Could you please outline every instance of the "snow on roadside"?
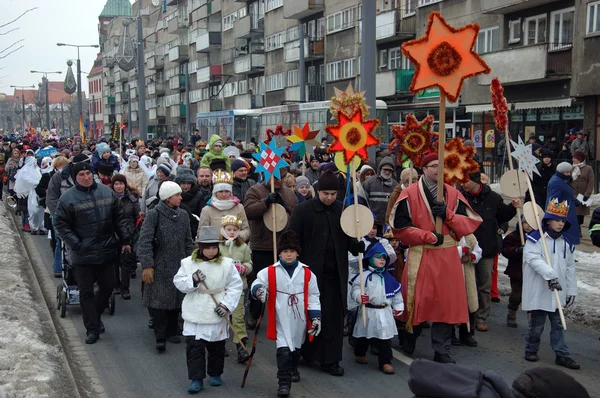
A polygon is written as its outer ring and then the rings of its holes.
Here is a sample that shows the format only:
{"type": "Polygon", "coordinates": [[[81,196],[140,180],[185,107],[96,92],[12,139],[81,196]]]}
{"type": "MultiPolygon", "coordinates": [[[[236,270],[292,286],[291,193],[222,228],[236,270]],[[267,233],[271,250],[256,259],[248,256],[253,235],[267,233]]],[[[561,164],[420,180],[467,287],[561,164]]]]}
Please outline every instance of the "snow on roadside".
{"type": "MultiPolygon", "coordinates": [[[[576,267],[578,286],[578,295],[572,308],[565,310],[565,316],[574,321],[589,326],[597,327],[600,326],[600,280],[599,276],[600,270],[598,264],[600,264],[600,253],[596,252],[591,253],[575,250],[575,257],[577,261],[576,267]]],[[[507,259],[500,255],[498,264],[499,274],[498,282],[499,291],[502,296],[508,296],[510,293],[510,285],[509,278],[503,273],[507,264],[507,259]]]]}
{"type": "Polygon", "coordinates": [[[53,390],[53,382],[61,368],[60,361],[60,352],[57,347],[45,342],[44,330],[49,328],[44,326],[36,308],[46,306],[41,297],[35,297],[26,267],[30,267],[28,257],[19,251],[21,247],[5,206],[0,205],[0,270],[0,285],[2,289],[0,296],[0,397],[50,397],[53,390]]]}

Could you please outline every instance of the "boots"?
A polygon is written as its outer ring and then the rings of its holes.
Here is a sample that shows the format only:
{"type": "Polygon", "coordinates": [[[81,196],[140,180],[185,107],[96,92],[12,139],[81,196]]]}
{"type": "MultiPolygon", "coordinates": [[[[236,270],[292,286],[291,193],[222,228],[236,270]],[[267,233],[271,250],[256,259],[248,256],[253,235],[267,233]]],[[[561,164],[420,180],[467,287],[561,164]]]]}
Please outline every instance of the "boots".
{"type": "Polygon", "coordinates": [[[299,382],[301,378],[300,379],[300,374],[298,370],[298,364],[300,356],[300,351],[296,349],[296,350],[292,352],[292,362],[291,381],[294,382],[299,382]]]}
{"type": "Polygon", "coordinates": [[[510,309],[508,310],[507,319],[507,326],[510,327],[515,328],[519,325],[517,325],[517,320],[516,318],[517,314],[516,310],[512,310],[510,309]]]}
{"type": "MultiPolygon", "coordinates": [[[[242,345],[238,343],[237,345],[236,343],[237,353],[237,361],[242,364],[247,362],[249,358],[249,354],[243,349],[242,345]]],[[[247,338],[242,338],[242,342],[247,348],[247,338]]]]}
{"type": "Polygon", "coordinates": [[[288,397],[290,393],[292,381],[293,354],[287,347],[282,347],[277,349],[277,364],[278,370],[277,375],[279,388],[278,386],[277,397],[288,397]]]}

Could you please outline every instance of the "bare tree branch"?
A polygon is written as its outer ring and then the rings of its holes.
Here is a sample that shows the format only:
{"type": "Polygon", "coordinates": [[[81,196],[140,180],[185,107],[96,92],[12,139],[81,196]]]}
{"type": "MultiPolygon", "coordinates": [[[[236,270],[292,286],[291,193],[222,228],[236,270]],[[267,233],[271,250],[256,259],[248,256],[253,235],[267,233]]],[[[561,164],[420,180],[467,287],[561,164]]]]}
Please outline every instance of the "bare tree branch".
{"type": "Polygon", "coordinates": [[[14,28],[8,31],[0,33],[0,36],[6,35],[10,33],[19,29],[21,28],[19,27],[15,28],[14,28]]]}
{"type": "Polygon", "coordinates": [[[21,18],[26,14],[31,11],[38,9],[38,7],[34,7],[34,8],[29,9],[24,12],[19,16],[13,20],[2,25],[0,25],[0,28],[2,28],[11,24],[15,22],[21,18]]]}
{"type": "Polygon", "coordinates": [[[24,39],[19,39],[21,40],[16,41],[8,47],[7,47],[4,49],[0,51],[0,55],[1,54],[13,47],[20,42],[24,41],[24,39]]]}
{"type": "Polygon", "coordinates": [[[0,59],[3,59],[7,57],[13,53],[19,50],[25,46],[23,45],[14,50],[3,56],[0,56],[0,59]]]}

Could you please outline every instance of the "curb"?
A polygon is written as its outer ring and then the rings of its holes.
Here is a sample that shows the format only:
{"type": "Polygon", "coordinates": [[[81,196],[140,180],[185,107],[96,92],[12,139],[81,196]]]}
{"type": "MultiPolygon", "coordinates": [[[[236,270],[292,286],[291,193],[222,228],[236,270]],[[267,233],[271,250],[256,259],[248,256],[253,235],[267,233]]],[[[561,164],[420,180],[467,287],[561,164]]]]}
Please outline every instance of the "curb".
{"type": "Polygon", "coordinates": [[[10,216],[12,224],[19,236],[26,255],[31,265],[32,283],[37,294],[42,297],[46,305],[43,311],[49,317],[51,326],[57,336],[57,340],[63,354],[63,364],[68,373],[67,377],[74,387],[72,392],[74,397],[107,397],[99,377],[93,365],[83,342],[75,327],[73,320],[68,317],[61,319],[58,312],[54,310],[56,306],[56,284],[50,278],[45,264],[38,251],[32,238],[18,228],[14,213],[7,207],[7,212],[10,216]]]}

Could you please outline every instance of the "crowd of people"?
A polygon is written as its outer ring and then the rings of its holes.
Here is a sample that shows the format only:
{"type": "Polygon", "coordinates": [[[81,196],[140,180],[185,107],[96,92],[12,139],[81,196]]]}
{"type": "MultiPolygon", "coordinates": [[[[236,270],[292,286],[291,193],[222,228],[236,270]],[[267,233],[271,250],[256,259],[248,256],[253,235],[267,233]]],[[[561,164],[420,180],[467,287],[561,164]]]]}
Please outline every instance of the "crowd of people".
{"type": "MultiPolygon", "coordinates": [[[[345,335],[353,348],[356,362],[367,364],[369,345],[383,374],[392,374],[392,344],[396,337],[403,353],[412,356],[423,328],[430,328],[434,361],[442,364],[455,363],[451,355],[452,346],[478,347],[475,332],[487,333],[492,301],[499,301],[497,289],[498,255],[507,257],[511,289],[507,311],[507,327],[516,327],[519,307],[530,315],[523,352],[526,360],[536,363],[546,316],[551,320],[551,346],[556,355],[556,364],[569,369],[581,368],[569,352],[558,314],[558,306],[572,306],[578,291],[573,252],[580,242],[581,226],[590,209],[586,204],[593,192],[594,172],[586,162],[593,150],[579,133],[569,146],[569,158],[561,160],[555,138],[538,150],[540,175],[532,180],[535,197],[545,210],[541,232],[518,218],[515,231],[508,228],[522,204],[518,198],[508,203],[486,183],[486,175],[476,171],[463,186],[444,185],[443,200],[437,201],[440,161],[435,153],[427,154],[419,165],[404,170],[390,151],[382,148],[373,162],[359,166],[358,201],[371,209],[375,220],[370,232],[361,239],[349,238],[340,225],[343,208],[353,202],[353,187],[328,154],[326,139],[305,162],[288,152],[283,157],[288,163],[272,187],[256,169],[257,142],[244,143],[215,135],[203,142],[196,130],[188,146],[179,138],[136,140],[121,146],[111,141],[87,142],[68,138],[4,137],[1,170],[8,197],[15,201],[24,232],[48,235],[54,251],[54,277],[64,278],[66,268],[72,270],[79,292],[87,344],[95,344],[105,330],[101,317],[113,292],[125,300],[133,299],[129,284],[141,265],[143,288],[140,299],[148,311],[148,327],[153,329],[158,354],[185,338],[190,394],[201,391],[208,374],[210,385],[221,386],[226,342],[232,332],[238,363],[249,361],[248,332],[254,329],[266,308],[267,337],[277,342],[278,396],[288,397],[293,382],[300,382],[299,357],[336,377],[345,375],[341,363],[345,335]],[[278,234],[275,248],[270,224],[263,218],[273,204],[282,205],[288,219],[286,228],[278,234]],[[552,258],[546,259],[540,242],[546,239],[552,258]],[[526,243],[521,242],[518,223],[526,232],[526,243]],[[441,233],[436,232],[435,219],[442,219],[441,233]],[[364,280],[358,277],[360,266],[364,271],[364,280]]],[[[595,211],[590,226],[593,244],[600,245],[600,213],[595,211]]]]}

